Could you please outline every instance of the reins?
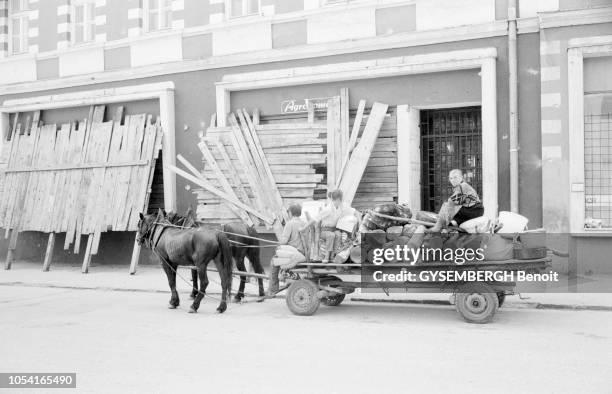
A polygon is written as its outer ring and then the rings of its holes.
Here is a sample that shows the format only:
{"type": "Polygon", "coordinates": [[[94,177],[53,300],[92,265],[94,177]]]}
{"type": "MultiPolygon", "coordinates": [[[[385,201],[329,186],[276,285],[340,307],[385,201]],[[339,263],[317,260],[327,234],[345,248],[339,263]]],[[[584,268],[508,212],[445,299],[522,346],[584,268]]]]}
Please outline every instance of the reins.
{"type": "MultiPolygon", "coordinates": [[[[279,242],[265,239],[231,232],[215,229],[207,229],[209,230],[230,235],[233,235],[249,239],[266,242],[273,244],[274,245],[251,245],[243,243],[238,241],[232,240],[227,240],[233,244],[240,245],[241,247],[250,248],[257,248],[276,247],[281,244],[279,242]]],[[[202,227],[196,227],[176,225],[171,223],[157,222],[153,222],[153,224],[166,227],[170,227],[182,229],[194,229],[198,230],[202,227]]]]}

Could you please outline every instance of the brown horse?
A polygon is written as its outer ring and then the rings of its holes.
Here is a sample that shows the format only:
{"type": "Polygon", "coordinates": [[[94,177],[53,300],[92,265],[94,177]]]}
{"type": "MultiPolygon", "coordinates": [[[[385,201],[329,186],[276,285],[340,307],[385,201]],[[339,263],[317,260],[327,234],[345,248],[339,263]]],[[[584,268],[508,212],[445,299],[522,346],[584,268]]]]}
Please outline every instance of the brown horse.
{"type": "MultiPolygon", "coordinates": [[[[140,245],[144,244],[152,249],[154,256],[159,259],[166,274],[172,294],[168,308],[175,309],[180,302],[176,286],[176,272],[179,266],[195,266],[200,280],[200,287],[190,308],[189,313],[196,313],[209,283],[207,276],[207,266],[210,261],[214,261],[221,280],[222,292],[222,298],[217,310],[221,314],[227,309],[227,297],[231,295],[232,272],[233,268],[230,244],[228,238],[224,233],[202,228],[179,228],[171,225],[165,218],[164,214],[160,210],[158,214],[140,215],[137,240],[140,245]]],[[[195,281],[193,287],[197,286],[195,281]]]]}
{"type": "MultiPolygon", "coordinates": [[[[223,225],[221,231],[225,233],[231,245],[231,254],[238,270],[241,271],[246,271],[244,260],[246,256],[252,265],[255,272],[259,274],[264,273],[260,258],[259,241],[255,239],[258,235],[254,228],[241,223],[230,223],[223,225]]],[[[171,223],[177,226],[199,228],[204,224],[199,222],[195,216],[192,209],[190,207],[184,216],[171,212],[167,214],[164,212],[165,218],[171,223]]],[[[238,291],[234,298],[234,302],[240,302],[244,296],[244,291],[246,280],[246,276],[240,276],[240,283],[238,291]]],[[[197,294],[197,289],[198,277],[196,272],[192,271],[193,290],[190,297],[194,298],[197,294]]],[[[262,279],[258,277],[258,288],[260,297],[264,296],[264,288],[262,279]]]]}

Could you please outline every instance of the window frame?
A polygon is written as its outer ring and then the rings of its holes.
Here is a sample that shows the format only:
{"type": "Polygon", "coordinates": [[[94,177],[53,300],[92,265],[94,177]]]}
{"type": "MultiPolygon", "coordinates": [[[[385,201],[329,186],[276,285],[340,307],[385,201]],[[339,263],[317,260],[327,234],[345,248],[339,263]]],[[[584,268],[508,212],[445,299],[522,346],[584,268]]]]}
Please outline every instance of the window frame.
{"type": "Polygon", "coordinates": [[[569,39],[568,44],[567,66],[568,108],[568,136],[572,144],[569,154],[569,206],[569,231],[575,236],[612,236],[612,228],[585,228],[585,222],[587,218],[585,210],[585,167],[584,102],[585,98],[584,85],[584,58],[604,56],[612,56],[612,35],[608,36],[595,36],[569,39]]]}
{"type": "Polygon", "coordinates": [[[21,55],[29,52],[29,0],[18,0],[20,4],[20,10],[13,10],[12,1],[8,0],[8,34],[9,38],[8,43],[8,51],[10,55],[21,55]],[[20,45],[20,51],[15,53],[15,48],[13,44],[14,38],[13,20],[19,19],[20,24],[20,45]]]}
{"type": "Polygon", "coordinates": [[[144,0],[143,5],[143,31],[146,33],[153,33],[168,30],[172,28],[172,8],[173,0],[162,0],[158,0],[158,7],[156,8],[157,28],[151,31],[151,20],[150,16],[151,10],[151,5],[150,0],[144,0]],[[170,16],[166,21],[164,16],[165,12],[162,11],[167,7],[169,12],[170,16]],[[168,1],[167,6],[161,6],[165,2],[168,1]],[[165,27],[160,27],[163,23],[165,27]]]}
{"type": "Polygon", "coordinates": [[[255,17],[262,16],[262,7],[261,0],[257,0],[257,12],[252,13],[248,13],[248,4],[249,0],[241,0],[242,4],[242,13],[239,15],[233,15],[232,0],[226,0],[225,4],[226,14],[226,20],[233,20],[241,18],[255,17]]]}
{"type": "Polygon", "coordinates": [[[74,0],[70,7],[71,22],[70,20],[70,41],[73,46],[84,45],[90,44],[95,41],[95,27],[96,25],[95,20],[96,16],[95,7],[95,0],[74,0]],[[84,18],[82,22],[83,36],[84,37],[83,41],[76,41],[77,24],[76,17],[76,9],[80,6],[84,6],[83,12],[84,18]],[[87,13],[88,7],[85,7],[86,3],[92,5],[91,10],[91,14],[89,20],[87,17],[87,13]],[[85,29],[85,25],[88,20],[91,22],[91,30],[85,29]],[[91,31],[91,37],[86,37],[86,32],[91,31]]]}

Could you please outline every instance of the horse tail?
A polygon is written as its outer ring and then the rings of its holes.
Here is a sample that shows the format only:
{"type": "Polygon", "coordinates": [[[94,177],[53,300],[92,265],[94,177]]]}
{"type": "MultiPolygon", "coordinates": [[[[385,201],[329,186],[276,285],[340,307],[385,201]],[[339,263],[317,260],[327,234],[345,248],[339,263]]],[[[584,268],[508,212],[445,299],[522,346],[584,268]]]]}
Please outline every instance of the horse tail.
{"type": "Polygon", "coordinates": [[[231,297],[232,278],[233,270],[233,263],[231,247],[229,240],[226,234],[219,232],[217,236],[218,241],[221,255],[221,260],[222,268],[219,273],[222,281],[228,284],[227,289],[227,296],[231,297]]]}
{"type": "MultiPolygon", "coordinates": [[[[256,247],[252,248],[247,248],[247,256],[250,262],[256,273],[263,273],[263,268],[261,263],[260,254],[260,248],[256,247]]],[[[256,231],[254,227],[248,225],[247,230],[247,235],[256,238],[260,236],[256,231]]],[[[260,246],[260,241],[255,239],[250,239],[248,243],[252,246],[260,246]]]]}

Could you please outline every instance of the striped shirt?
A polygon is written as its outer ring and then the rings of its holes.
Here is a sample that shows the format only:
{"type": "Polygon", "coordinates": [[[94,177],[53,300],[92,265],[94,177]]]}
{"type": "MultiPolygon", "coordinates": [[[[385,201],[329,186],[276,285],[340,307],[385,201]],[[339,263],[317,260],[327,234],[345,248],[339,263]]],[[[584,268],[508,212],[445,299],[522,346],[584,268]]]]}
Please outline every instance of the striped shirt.
{"type": "Polygon", "coordinates": [[[474,188],[465,182],[461,182],[460,184],[454,187],[453,192],[449,200],[460,206],[472,208],[472,207],[477,208],[483,207],[480,199],[477,193],[474,188]]]}

